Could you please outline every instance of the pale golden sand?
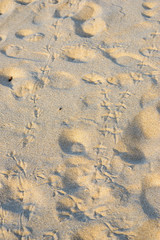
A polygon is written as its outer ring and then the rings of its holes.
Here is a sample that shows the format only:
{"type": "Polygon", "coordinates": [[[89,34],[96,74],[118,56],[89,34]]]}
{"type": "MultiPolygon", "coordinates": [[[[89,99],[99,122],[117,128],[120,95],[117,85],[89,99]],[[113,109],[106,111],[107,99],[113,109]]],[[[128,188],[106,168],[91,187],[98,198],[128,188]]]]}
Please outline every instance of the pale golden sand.
{"type": "Polygon", "coordinates": [[[0,240],[160,240],[160,29],[160,2],[156,0],[0,0],[0,151],[1,158],[0,173],[0,240]]]}

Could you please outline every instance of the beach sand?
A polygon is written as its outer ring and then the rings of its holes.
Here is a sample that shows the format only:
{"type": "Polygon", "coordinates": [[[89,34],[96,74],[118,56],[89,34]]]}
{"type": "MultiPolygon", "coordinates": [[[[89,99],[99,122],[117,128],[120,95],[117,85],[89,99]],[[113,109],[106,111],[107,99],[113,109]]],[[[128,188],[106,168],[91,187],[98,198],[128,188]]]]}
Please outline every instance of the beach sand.
{"type": "Polygon", "coordinates": [[[160,1],[154,0],[0,0],[0,221],[0,240],[160,240],[160,235],[160,16],[160,1]]]}

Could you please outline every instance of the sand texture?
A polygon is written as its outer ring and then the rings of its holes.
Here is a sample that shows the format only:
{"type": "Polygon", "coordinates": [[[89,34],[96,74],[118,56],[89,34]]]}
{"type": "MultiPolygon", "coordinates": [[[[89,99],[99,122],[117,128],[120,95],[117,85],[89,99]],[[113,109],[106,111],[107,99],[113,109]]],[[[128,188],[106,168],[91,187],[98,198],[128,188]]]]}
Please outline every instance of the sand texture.
{"type": "Polygon", "coordinates": [[[160,240],[160,0],[0,0],[0,240],[160,240]]]}

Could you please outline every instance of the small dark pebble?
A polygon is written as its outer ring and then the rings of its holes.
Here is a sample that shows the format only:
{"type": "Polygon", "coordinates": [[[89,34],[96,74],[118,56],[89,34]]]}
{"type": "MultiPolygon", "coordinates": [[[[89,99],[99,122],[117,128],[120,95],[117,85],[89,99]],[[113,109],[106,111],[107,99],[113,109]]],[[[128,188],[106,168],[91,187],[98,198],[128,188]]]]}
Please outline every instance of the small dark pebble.
{"type": "Polygon", "coordinates": [[[12,81],[13,77],[11,77],[7,80],[10,82],[12,81]]]}
{"type": "Polygon", "coordinates": [[[60,107],[59,110],[62,110],[62,107],[60,107]]]}

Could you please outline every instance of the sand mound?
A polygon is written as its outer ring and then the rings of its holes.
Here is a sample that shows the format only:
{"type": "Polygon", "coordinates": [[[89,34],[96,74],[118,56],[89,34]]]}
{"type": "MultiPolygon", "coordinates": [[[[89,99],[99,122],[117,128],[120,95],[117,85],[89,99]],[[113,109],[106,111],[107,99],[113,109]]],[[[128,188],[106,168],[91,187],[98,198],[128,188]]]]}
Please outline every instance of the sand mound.
{"type": "Polygon", "coordinates": [[[102,224],[96,223],[92,223],[94,224],[88,224],[88,225],[83,227],[77,231],[77,234],[71,239],[75,240],[79,239],[86,240],[90,240],[95,239],[99,240],[102,239],[106,240],[109,238],[106,235],[106,227],[102,224]]]}
{"type": "Polygon", "coordinates": [[[0,15],[2,15],[13,9],[14,5],[14,1],[10,0],[1,0],[0,3],[0,15]]]}
{"type": "Polygon", "coordinates": [[[157,222],[153,220],[150,220],[146,222],[140,227],[139,228],[136,238],[138,240],[145,240],[147,238],[148,240],[152,240],[153,239],[158,240],[160,236],[160,227],[158,223],[159,222],[157,222]]]}

